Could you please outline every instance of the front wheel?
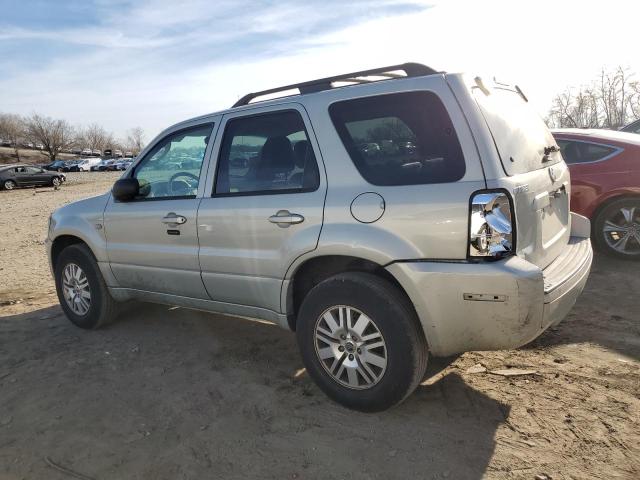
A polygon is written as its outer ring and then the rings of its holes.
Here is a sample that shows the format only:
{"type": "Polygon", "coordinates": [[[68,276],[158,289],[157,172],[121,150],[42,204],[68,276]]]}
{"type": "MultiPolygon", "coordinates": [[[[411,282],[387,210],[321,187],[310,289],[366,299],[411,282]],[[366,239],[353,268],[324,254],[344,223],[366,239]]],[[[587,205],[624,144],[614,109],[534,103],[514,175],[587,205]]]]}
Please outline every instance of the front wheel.
{"type": "Polygon", "coordinates": [[[117,311],[117,303],[111,296],[104,281],[96,261],[87,246],[82,244],[74,244],[64,249],[60,254],[55,266],[55,279],[57,294],[62,308],[69,320],[77,326],[86,329],[96,329],[108,323],[115,318],[117,311]]]}
{"type": "Polygon", "coordinates": [[[12,190],[16,187],[16,183],[14,181],[10,180],[6,180],[5,182],[4,180],[3,186],[5,190],[12,190]]]}
{"type": "Polygon", "coordinates": [[[640,260],[640,198],[624,198],[612,202],[599,212],[594,220],[592,236],[596,247],[604,253],[620,258],[640,260]]]}
{"type": "Polygon", "coordinates": [[[59,187],[61,183],[59,177],[53,177],[52,182],[52,186],[55,187],[59,187]]]}
{"type": "Polygon", "coordinates": [[[332,277],[320,283],[307,294],[301,306],[297,324],[297,339],[305,366],[310,376],[331,399],[351,409],[369,412],[385,410],[403,401],[416,387],[424,376],[428,357],[428,347],[416,314],[410,302],[394,285],[372,274],[357,272],[349,272],[332,277]]]}

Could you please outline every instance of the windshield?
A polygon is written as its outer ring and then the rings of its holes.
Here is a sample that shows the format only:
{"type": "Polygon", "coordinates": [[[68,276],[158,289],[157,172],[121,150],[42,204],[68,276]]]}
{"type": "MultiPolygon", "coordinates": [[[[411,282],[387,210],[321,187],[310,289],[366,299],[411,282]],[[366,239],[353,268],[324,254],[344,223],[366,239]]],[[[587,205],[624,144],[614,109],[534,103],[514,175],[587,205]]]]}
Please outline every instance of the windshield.
{"type": "Polygon", "coordinates": [[[545,149],[558,146],[545,123],[524,98],[516,91],[504,88],[492,88],[487,96],[480,88],[475,88],[474,92],[476,101],[480,107],[493,137],[505,171],[510,176],[547,167],[561,161],[562,157],[558,150],[545,154],[545,149]]]}

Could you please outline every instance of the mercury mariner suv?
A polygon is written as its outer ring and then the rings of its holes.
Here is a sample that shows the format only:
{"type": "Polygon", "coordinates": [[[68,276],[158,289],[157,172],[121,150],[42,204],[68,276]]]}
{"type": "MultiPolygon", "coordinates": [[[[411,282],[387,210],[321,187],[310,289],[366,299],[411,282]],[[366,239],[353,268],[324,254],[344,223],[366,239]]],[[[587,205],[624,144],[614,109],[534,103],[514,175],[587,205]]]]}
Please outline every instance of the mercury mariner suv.
{"type": "Polygon", "coordinates": [[[52,214],[46,243],[59,299],[67,318],[81,328],[96,329],[116,317],[120,301],[140,300],[266,320],[296,332],[302,359],[310,376],[330,398],[350,408],[366,411],[383,410],[404,400],[422,380],[429,356],[446,356],[472,350],[510,349],[526,344],[567,315],[586,283],[592,260],[589,220],[569,212],[570,175],[556,142],[519,87],[434,70],[424,65],[409,63],[320,79],[246,95],[228,110],[184,121],[165,130],[141,153],[108,193],[64,206],[52,214]]]}

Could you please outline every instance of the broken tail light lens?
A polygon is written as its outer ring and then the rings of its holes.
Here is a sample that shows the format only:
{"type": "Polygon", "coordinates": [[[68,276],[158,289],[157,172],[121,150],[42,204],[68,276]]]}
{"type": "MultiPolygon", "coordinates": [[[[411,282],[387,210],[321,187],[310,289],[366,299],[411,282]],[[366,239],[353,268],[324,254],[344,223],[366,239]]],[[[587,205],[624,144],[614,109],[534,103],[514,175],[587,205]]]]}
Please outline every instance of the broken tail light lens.
{"type": "Polygon", "coordinates": [[[479,191],[472,196],[470,209],[469,256],[473,258],[480,257],[498,259],[513,254],[515,250],[515,238],[513,210],[509,195],[502,191],[479,191]]]}

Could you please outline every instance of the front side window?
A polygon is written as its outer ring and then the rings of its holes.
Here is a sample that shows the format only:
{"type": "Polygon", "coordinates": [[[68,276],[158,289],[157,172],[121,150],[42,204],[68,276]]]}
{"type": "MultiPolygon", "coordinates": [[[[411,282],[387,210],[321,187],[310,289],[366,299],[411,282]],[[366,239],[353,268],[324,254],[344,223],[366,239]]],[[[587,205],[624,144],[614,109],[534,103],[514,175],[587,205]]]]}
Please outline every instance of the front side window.
{"type": "Polygon", "coordinates": [[[187,129],[171,134],[156,144],[153,148],[136,167],[132,176],[138,180],[140,186],[138,199],[167,198],[194,198],[197,192],[206,148],[213,128],[212,123],[187,129]]]}
{"type": "Polygon", "coordinates": [[[450,117],[438,96],[430,92],[411,92],[362,98],[334,103],[329,110],[333,123],[349,155],[363,177],[373,185],[407,185],[452,182],[463,178],[465,171],[464,156],[450,117]]]}
{"type": "Polygon", "coordinates": [[[614,147],[580,141],[562,140],[558,140],[562,155],[567,164],[585,163],[599,161],[613,154],[617,149],[614,147]]]}
{"type": "Polygon", "coordinates": [[[313,191],[318,188],[320,178],[316,159],[301,116],[296,110],[283,111],[233,119],[227,122],[218,161],[215,189],[215,195],[234,195],[265,194],[313,191]]]}

